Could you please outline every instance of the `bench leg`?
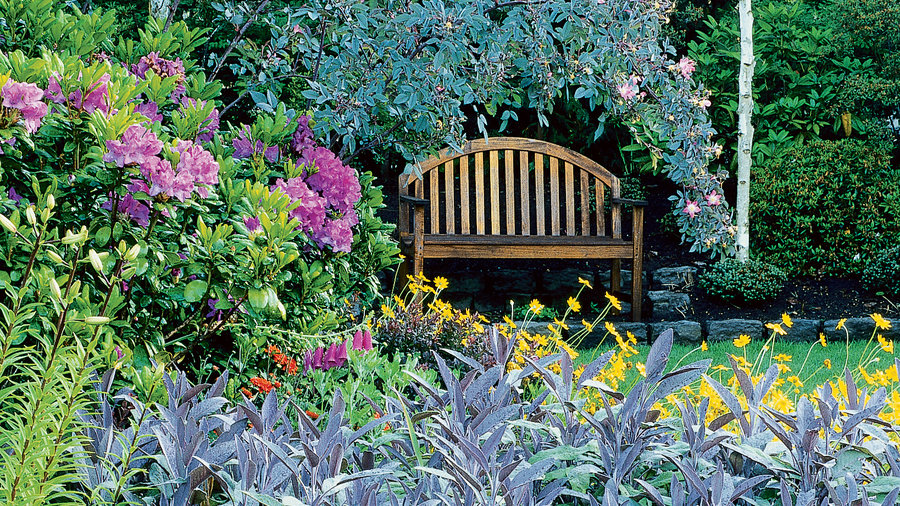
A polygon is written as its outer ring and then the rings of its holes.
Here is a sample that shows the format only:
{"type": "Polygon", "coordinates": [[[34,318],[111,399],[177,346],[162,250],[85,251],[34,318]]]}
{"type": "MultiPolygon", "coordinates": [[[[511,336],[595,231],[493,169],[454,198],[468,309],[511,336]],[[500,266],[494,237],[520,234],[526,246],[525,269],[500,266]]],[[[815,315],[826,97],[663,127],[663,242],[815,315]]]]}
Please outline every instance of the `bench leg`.
{"type": "Polygon", "coordinates": [[[610,294],[618,294],[621,290],[621,259],[613,259],[612,261],[610,283],[610,294]]]}

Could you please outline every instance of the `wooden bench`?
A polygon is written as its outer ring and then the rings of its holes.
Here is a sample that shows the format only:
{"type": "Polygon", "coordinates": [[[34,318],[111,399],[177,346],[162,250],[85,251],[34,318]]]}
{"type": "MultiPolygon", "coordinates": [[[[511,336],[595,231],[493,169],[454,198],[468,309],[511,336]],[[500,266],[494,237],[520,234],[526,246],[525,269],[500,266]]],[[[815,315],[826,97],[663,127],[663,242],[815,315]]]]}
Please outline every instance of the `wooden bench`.
{"type": "Polygon", "coordinates": [[[499,137],[469,141],[460,152],[450,150],[421,164],[422,179],[410,173],[400,176],[399,234],[401,248],[406,256],[406,272],[421,273],[425,258],[540,259],[612,259],[610,291],[619,294],[621,286],[621,259],[631,260],[633,269],[631,298],[633,321],[641,321],[643,208],[647,202],[620,198],[620,181],[601,165],[578,153],[551,143],[531,139],[499,137]],[[625,204],[634,206],[631,239],[622,237],[622,208],[625,204]]]}

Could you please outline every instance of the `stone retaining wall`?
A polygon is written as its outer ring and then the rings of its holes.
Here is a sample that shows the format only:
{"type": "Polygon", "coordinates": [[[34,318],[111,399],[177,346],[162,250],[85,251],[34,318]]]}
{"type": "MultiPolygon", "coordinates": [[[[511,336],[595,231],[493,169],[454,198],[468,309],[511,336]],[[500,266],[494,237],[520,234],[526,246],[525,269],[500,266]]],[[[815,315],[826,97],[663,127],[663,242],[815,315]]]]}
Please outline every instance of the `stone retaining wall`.
{"type": "MultiPolygon", "coordinates": [[[[670,327],[675,331],[675,341],[687,344],[700,344],[703,340],[711,342],[731,340],[745,334],[756,340],[770,337],[771,330],[765,328],[764,322],[757,320],[731,319],[710,321],[703,323],[687,320],[643,323],[627,322],[612,322],[616,329],[623,335],[630,331],[640,343],[649,343],[670,327]]],[[[788,334],[778,338],[793,342],[816,342],[820,333],[825,333],[828,342],[838,342],[846,340],[848,336],[852,340],[866,340],[872,337],[876,325],[871,317],[848,318],[841,329],[835,329],[840,320],[794,320],[791,328],[782,325],[788,334]]],[[[582,342],[583,347],[596,346],[603,339],[607,332],[603,326],[597,326],[582,342]]],[[[876,332],[887,339],[900,340],[900,325],[894,325],[889,329],[876,332]]],[[[546,332],[549,322],[531,321],[525,327],[529,332],[542,331],[546,332]]],[[[568,336],[584,330],[584,326],[579,323],[568,323],[568,336]]]]}

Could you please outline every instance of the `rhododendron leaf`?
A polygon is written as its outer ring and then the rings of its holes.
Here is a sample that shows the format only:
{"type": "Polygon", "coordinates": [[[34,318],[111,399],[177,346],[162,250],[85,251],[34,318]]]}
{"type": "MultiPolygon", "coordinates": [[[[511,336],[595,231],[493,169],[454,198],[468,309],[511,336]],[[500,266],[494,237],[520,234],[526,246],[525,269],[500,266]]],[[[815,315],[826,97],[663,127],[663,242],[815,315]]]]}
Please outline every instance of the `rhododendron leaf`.
{"type": "Polygon", "coordinates": [[[185,286],[184,293],[184,297],[186,301],[191,303],[199,301],[205,294],[208,287],[208,282],[201,280],[193,280],[185,286]]]}

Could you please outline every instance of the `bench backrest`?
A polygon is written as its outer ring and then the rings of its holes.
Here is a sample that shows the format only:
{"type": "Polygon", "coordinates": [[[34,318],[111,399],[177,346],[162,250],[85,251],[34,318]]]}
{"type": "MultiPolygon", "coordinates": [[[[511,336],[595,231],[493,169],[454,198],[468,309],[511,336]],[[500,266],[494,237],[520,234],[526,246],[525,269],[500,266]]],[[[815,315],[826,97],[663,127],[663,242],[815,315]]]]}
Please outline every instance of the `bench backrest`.
{"type": "MultiPolygon", "coordinates": [[[[621,238],[621,206],[609,204],[611,198],[620,198],[620,181],[606,169],[583,155],[555,144],[526,138],[497,137],[468,141],[460,152],[450,149],[441,156],[431,158],[421,164],[422,180],[412,173],[400,176],[400,194],[429,200],[424,228],[425,234],[456,234],[606,236],[621,238]]],[[[410,205],[401,201],[399,218],[400,234],[408,234],[410,230],[410,205]]]]}

